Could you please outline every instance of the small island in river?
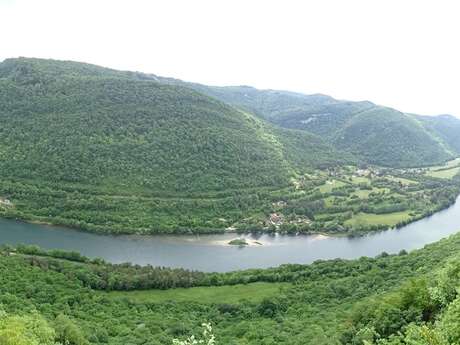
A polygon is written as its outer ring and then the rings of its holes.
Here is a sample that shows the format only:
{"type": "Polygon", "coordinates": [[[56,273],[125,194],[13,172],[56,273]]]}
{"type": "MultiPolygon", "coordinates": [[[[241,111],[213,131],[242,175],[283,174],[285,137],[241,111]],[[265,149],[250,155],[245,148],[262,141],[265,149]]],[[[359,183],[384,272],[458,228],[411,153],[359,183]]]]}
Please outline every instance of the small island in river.
{"type": "Polygon", "coordinates": [[[242,246],[246,246],[250,244],[245,240],[247,239],[241,238],[236,238],[238,239],[234,239],[228,242],[229,245],[242,246]]]}

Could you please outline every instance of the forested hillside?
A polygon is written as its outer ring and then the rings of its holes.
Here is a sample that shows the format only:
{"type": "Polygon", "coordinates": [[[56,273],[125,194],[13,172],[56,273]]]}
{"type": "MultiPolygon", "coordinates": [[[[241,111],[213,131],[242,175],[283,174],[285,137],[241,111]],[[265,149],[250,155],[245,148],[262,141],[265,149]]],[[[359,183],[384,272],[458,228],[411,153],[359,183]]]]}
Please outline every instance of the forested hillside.
{"type": "Polygon", "coordinates": [[[114,190],[136,188],[166,193],[222,190],[264,186],[277,186],[287,184],[290,166],[283,156],[276,137],[258,121],[217,101],[185,88],[140,81],[123,77],[119,78],[111,72],[89,70],[59,63],[54,64],[37,60],[5,61],[0,69],[0,81],[2,173],[5,177],[32,179],[43,181],[81,183],[98,186],[106,186],[114,190]]]}
{"type": "Polygon", "coordinates": [[[442,115],[438,116],[431,117],[425,116],[417,116],[417,118],[425,127],[429,131],[435,136],[440,138],[444,142],[458,155],[460,152],[460,119],[450,115],[442,115]]]}
{"type": "Polygon", "coordinates": [[[460,279],[459,234],[411,253],[402,251],[397,255],[383,254],[376,258],[364,258],[349,261],[345,260],[318,261],[311,265],[285,265],[278,268],[217,274],[134,266],[129,264],[111,265],[99,260],[90,260],[77,254],[57,251],[46,252],[34,247],[3,247],[0,252],[0,342],[13,345],[12,339],[42,339],[38,344],[54,344],[54,340],[64,344],[138,344],[161,345],[173,344],[173,339],[184,339],[193,334],[199,337],[201,333],[200,325],[205,322],[211,324],[218,344],[234,345],[243,344],[367,345],[371,344],[400,345],[450,345],[458,343],[460,336],[460,321],[458,312],[460,279]]]}
{"type": "Polygon", "coordinates": [[[248,86],[218,87],[183,82],[178,80],[163,78],[162,82],[179,85],[187,85],[230,104],[250,111],[262,118],[282,127],[304,130],[324,137],[334,146],[348,151],[368,163],[392,167],[411,167],[438,164],[460,154],[459,133],[460,121],[452,117],[429,117],[406,114],[390,108],[379,106],[367,101],[359,102],[343,101],[324,95],[305,95],[291,92],[272,90],[259,90],[248,86]]]}
{"type": "Polygon", "coordinates": [[[82,63],[21,58],[7,60],[0,64],[0,178],[0,197],[11,199],[13,207],[0,209],[4,216],[70,225],[95,231],[154,232],[222,229],[262,205],[259,193],[291,186],[291,179],[300,171],[339,165],[353,161],[351,155],[339,153],[320,138],[308,133],[279,129],[247,113],[183,86],[166,85],[139,73],[121,72],[82,63]]]}
{"type": "Polygon", "coordinates": [[[454,156],[439,141],[428,133],[416,119],[389,108],[375,107],[356,114],[338,131],[334,134],[333,141],[337,147],[345,147],[350,151],[363,158],[365,161],[386,166],[422,166],[433,163],[447,160],[454,156]]]}

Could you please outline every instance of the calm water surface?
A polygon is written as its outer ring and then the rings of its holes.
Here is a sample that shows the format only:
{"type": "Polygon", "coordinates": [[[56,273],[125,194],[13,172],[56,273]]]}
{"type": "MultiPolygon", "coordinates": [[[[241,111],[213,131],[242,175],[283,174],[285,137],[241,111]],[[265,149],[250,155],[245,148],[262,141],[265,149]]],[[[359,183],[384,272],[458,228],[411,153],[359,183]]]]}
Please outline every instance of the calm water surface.
{"type": "Polygon", "coordinates": [[[398,230],[390,230],[357,238],[337,238],[312,235],[298,236],[263,235],[258,237],[244,236],[251,240],[255,239],[264,244],[240,248],[223,244],[238,236],[234,234],[190,236],[113,236],[92,234],[64,228],[24,223],[0,219],[0,243],[16,244],[21,243],[38,245],[44,248],[55,249],[75,250],[89,257],[101,257],[113,263],[130,262],[143,265],[150,264],[156,266],[179,267],[204,271],[226,271],[250,268],[265,268],[287,263],[310,263],[318,259],[346,258],[346,259],[377,255],[384,251],[391,253],[396,253],[403,249],[412,250],[436,241],[460,230],[460,196],[455,205],[430,217],[411,224],[398,230]]]}

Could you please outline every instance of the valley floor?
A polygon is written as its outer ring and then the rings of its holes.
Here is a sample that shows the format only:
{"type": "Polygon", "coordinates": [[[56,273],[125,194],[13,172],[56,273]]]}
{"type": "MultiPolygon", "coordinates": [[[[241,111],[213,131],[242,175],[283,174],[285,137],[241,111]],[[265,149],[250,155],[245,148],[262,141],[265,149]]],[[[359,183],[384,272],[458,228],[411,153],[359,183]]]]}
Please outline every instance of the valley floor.
{"type": "Polygon", "coordinates": [[[402,226],[450,206],[460,192],[460,158],[440,166],[416,169],[393,169],[377,167],[362,168],[347,166],[311,171],[297,175],[291,180],[291,184],[284,187],[262,188],[204,193],[200,195],[178,195],[126,189],[117,189],[113,186],[84,186],[72,184],[50,184],[7,178],[0,179],[0,215],[4,217],[65,226],[101,233],[134,233],[138,234],[183,233],[258,232],[350,234],[360,234],[372,231],[402,226]]]}

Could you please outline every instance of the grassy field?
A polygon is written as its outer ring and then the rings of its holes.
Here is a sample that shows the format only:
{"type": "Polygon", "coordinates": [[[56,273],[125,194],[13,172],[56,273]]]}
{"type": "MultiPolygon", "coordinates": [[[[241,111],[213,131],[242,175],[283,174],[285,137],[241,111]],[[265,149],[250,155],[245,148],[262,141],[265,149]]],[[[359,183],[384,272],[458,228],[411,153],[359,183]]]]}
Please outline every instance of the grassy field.
{"type": "Polygon", "coordinates": [[[388,176],[384,176],[388,179],[395,182],[401,183],[402,185],[406,185],[417,184],[418,182],[404,178],[392,176],[386,175],[388,176]]]}
{"type": "Polygon", "coordinates": [[[334,202],[336,198],[335,196],[332,196],[328,197],[324,199],[325,205],[327,207],[329,207],[333,206],[334,202]]]}
{"type": "Polygon", "coordinates": [[[371,225],[376,225],[380,224],[384,225],[393,226],[402,221],[406,220],[410,218],[409,212],[394,212],[396,213],[382,214],[374,214],[360,213],[355,215],[350,219],[345,222],[346,225],[355,227],[371,225]]]}
{"type": "Polygon", "coordinates": [[[460,158],[456,158],[456,159],[449,161],[444,164],[440,165],[437,165],[429,167],[429,170],[436,171],[436,170],[453,168],[459,166],[460,164],[460,158]]]}
{"type": "Polygon", "coordinates": [[[210,287],[181,288],[165,290],[140,290],[123,292],[117,291],[105,293],[112,298],[127,298],[135,302],[152,302],[157,303],[170,301],[183,302],[216,303],[236,303],[242,300],[247,300],[253,302],[259,302],[267,297],[276,296],[282,287],[286,287],[291,284],[286,283],[250,283],[252,284],[230,286],[210,287]]]}
{"type": "Polygon", "coordinates": [[[427,175],[432,177],[448,179],[452,178],[460,172],[460,167],[444,170],[431,171],[431,170],[427,172],[427,175]]]}
{"type": "Polygon", "coordinates": [[[456,166],[460,165],[460,158],[457,158],[448,162],[443,166],[441,167],[443,168],[458,167],[456,166]]]}
{"type": "Polygon", "coordinates": [[[370,184],[370,179],[366,177],[356,176],[352,176],[351,178],[351,182],[355,184],[370,184]]]}
{"type": "MultiPolygon", "coordinates": [[[[389,193],[392,191],[388,188],[375,188],[375,186],[372,190],[362,189],[358,189],[350,195],[355,195],[361,199],[367,199],[371,193],[389,193]]],[[[396,193],[391,194],[394,195],[396,195],[396,193]]]]}
{"type": "Polygon", "coordinates": [[[322,193],[330,193],[334,188],[338,188],[343,186],[347,184],[343,183],[345,182],[334,180],[330,181],[329,181],[325,184],[319,187],[319,191],[322,193]]]}
{"type": "Polygon", "coordinates": [[[355,195],[359,198],[362,199],[366,199],[368,198],[370,193],[375,192],[375,190],[362,190],[360,189],[350,195],[355,195]]]}

